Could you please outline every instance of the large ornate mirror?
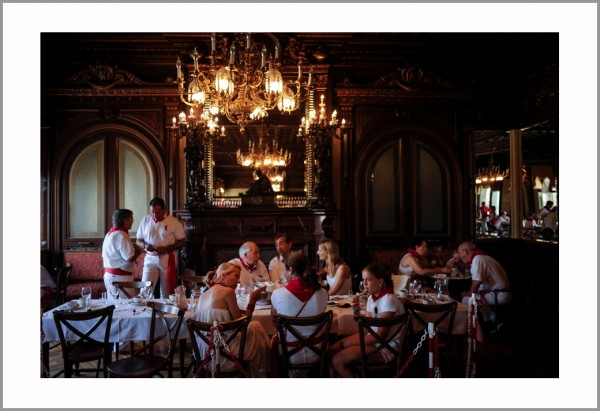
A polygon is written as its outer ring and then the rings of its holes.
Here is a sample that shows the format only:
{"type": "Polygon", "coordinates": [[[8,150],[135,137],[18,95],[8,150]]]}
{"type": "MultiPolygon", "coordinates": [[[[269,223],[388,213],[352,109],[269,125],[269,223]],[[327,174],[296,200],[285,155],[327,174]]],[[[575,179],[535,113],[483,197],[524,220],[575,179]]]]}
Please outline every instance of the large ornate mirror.
{"type": "Polygon", "coordinates": [[[239,128],[235,127],[226,128],[225,136],[209,142],[213,145],[207,152],[206,162],[207,168],[206,178],[210,180],[206,182],[209,199],[214,206],[221,207],[237,207],[240,203],[240,194],[246,194],[254,178],[254,167],[241,165],[240,154],[245,157],[251,150],[250,145],[254,145],[255,152],[263,153],[267,150],[272,151],[274,146],[288,155],[289,163],[284,167],[270,167],[270,174],[272,185],[277,197],[279,206],[300,207],[306,206],[310,195],[311,186],[306,184],[312,171],[310,167],[312,160],[307,161],[307,156],[312,155],[306,139],[298,134],[298,126],[289,124],[271,124],[265,122],[261,124],[247,126],[244,133],[240,133],[239,128]]]}
{"type": "MultiPolygon", "coordinates": [[[[558,125],[556,120],[547,120],[522,129],[522,160],[523,168],[520,176],[516,179],[509,174],[499,181],[482,181],[476,183],[475,202],[478,217],[476,221],[478,235],[482,234],[480,216],[480,208],[483,201],[488,206],[494,206],[499,216],[504,211],[508,212],[511,218],[516,218],[520,221],[525,218],[525,214],[529,212],[536,214],[545,206],[548,201],[552,201],[554,206],[558,207],[558,168],[559,162],[558,125]],[[523,207],[515,213],[511,208],[511,195],[515,183],[522,191],[523,207]]],[[[508,131],[496,130],[481,130],[474,133],[475,175],[484,174],[486,170],[493,166],[495,170],[502,172],[508,170],[510,162],[510,144],[508,131]]],[[[544,221],[535,219],[541,226],[537,237],[548,240],[558,240],[558,225],[553,226],[553,235],[548,232],[545,238],[542,232],[544,221]]],[[[496,233],[492,236],[500,236],[496,233]]],[[[495,232],[493,227],[491,233],[495,232]]]]}

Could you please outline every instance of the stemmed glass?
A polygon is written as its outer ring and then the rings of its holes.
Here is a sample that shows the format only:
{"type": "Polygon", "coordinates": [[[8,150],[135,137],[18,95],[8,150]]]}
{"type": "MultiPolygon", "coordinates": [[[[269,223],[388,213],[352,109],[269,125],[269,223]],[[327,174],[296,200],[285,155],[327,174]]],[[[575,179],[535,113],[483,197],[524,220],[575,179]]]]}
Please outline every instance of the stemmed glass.
{"type": "Polygon", "coordinates": [[[118,300],[119,298],[119,288],[115,285],[111,285],[109,289],[109,292],[112,297],[114,300],[118,300]]]}
{"type": "Polygon", "coordinates": [[[363,281],[360,281],[358,288],[358,289],[361,294],[364,290],[364,286],[363,281]]]}
{"type": "Polygon", "coordinates": [[[91,296],[92,294],[92,290],[90,286],[83,286],[82,289],[81,294],[84,299],[85,299],[85,303],[86,307],[90,305],[91,296]]]}
{"type": "Polygon", "coordinates": [[[142,289],[142,298],[143,296],[146,300],[150,300],[153,295],[153,288],[150,284],[150,286],[147,286],[142,289]]]}

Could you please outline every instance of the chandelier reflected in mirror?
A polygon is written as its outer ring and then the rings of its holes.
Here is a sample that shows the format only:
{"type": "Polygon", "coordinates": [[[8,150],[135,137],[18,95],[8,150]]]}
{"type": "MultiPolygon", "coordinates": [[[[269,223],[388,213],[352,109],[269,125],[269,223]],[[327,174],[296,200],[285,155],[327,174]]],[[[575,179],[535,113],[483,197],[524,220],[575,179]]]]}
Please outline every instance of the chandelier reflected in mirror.
{"type": "Polygon", "coordinates": [[[271,40],[273,47],[272,52],[267,48],[267,44],[254,42],[250,33],[235,34],[231,37],[224,37],[217,48],[216,34],[212,33],[211,40],[210,64],[204,72],[200,68],[199,62],[200,56],[195,48],[192,55],[193,61],[193,68],[185,81],[180,58],[176,62],[178,88],[181,101],[199,112],[214,116],[219,113],[225,115],[230,122],[239,125],[240,131],[244,133],[246,125],[266,117],[270,111],[276,108],[283,112],[290,113],[298,108],[303,97],[303,89],[310,85],[311,75],[303,85],[301,60],[298,64],[298,71],[296,79],[285,82],[282,75],[281,48],[279,41],[268,32],[263,35],[271,40]]]}
{"type": "Polygon", "coordinates": [[[475,180],[476,184],[489,184],[495,182],[501,181],[508,177],[509,172],[507,168],[507,170],[501,171],[499,164],[495,166],[493,162],[493,152],[491,153],[489,162],[487,166],[479,170],[476,176],[475,180]]]}
{"type": "Polygon", "coordinates": [[[270,169],[288,166],[291,160],[291,154],[287,149],[285,150],[278,145],[278,141],[276,136],[269,142],[264,128],[259,129],[258,143],[251,139],[249,143],[248,152],[244,153],[239,147],[236,154],[238,164],[256,169],[260,169],[267,174],[270,169]]]}

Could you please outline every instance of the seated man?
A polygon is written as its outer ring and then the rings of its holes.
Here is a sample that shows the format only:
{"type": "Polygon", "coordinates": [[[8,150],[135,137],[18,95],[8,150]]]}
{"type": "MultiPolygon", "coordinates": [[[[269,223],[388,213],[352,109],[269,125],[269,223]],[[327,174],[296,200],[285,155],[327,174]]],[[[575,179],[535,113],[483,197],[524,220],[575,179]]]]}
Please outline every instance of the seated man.
{"type": "Polygon", "coordinates": [[[239,250],[239,258],[234,258],[228,262],[240,267],[241,276],[240,277],[240,284],[248,291],[252,291],[254,283],[269,281],[271,280],[267,269],[264,263],[260,259],[260,254],[258,244],[248,241],[243,243],[239,250]]]}
{"type": "MultiPolygon", "coordinates": [[[[463,304],[468,305],[471,294],[481,292],[485,290],[504,289],[509,289],[509,282],[506,273],[499,263],[492,257],[477,249],[475,245],[469,242],[463,242],[458,249],[458,257],[465,263],[471,263],[471,268],[472,282],[470,290],[462,293],[463,300],[463,304]]],[[[484,305],[478,307],[485,321],[495,321],[492,310],[484,305]]],[[[502,292],[498,294],[498,304],[501,305],[509,303],[511,298],[511,292],[502,292]]],[[[495,305],[495,299],[494,292],[485,293],[482,297],[484,304],[489,305],[495,305]]]]}
{"type": "Polygon", "coordinates": [[[510,217],[508,216],[506,211],[504,211],[496,220],[495,226],[498,232],[502,235],[502,233],[510,229],[510,217]]]}

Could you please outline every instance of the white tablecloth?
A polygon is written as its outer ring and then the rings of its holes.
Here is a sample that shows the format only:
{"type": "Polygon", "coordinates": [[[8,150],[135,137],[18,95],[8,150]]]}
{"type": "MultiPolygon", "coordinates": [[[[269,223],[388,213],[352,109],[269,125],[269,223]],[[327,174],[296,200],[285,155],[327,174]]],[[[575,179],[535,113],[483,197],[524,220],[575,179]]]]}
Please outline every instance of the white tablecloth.
{"type": "MultiPolygon", "coordinates": [[[[115,304],[115,309],[113,314],[109,338],[109,342],[148,341],[149,337],[151,318],[151,309],[144,306],[138,306],[130,304],[129,300],[118,300],[117,302],[109,301],[107,305],[115,304]]],[[[59,337],[53,317],[52,311],[69,308],[65,304],[47,312],[42,315],[42,328],[44,335],[44,342],[59,341],[59,337]]],[[[92,320],[74,323],[78,329],[85,332],[98,320],[96,319],[92,320]]],[[[182,323],[179,334],[179,339],[187,338],[189,336],[186,324],[182,323]]],[[[104,328],[102,326],[91,335],[96,339],[102,340],[104,336],[103,332],[104,328]]],[[[89,308],[94,309],[104,308],[101,300],[92,300],[89,308]]],[[[161,321],[157,321],[156,336],[161,335],[164,330],[161,321]]],[[[67,339],[76,339],[72,331],[64,328],[67,339]]],[[[168,314],[164,317],[169,321],[175,321],[176,316],[168,314]]],[[[188,311],[185,315],[186,318],[193,316],[193,313],[188,311]]]]}
{"type": "MultiPolygon", "coordinates": [[[[330,310],[334,312],[331,329],[331,332],[339,335],[349,335],[358,332],[358,326],[354,318],[353,312],[351,308],[341,308],[337,306],[328,306],[326,310],[330,310]]],[[[276,327],[272,319],[270,307],[259,307],[258,305],[253,314],[252,319],[260,322],[264,327],[268,335],[272,335],[276,333],[276,327]]],[[[453,334],[462,335],[467,334],[468,326],[468,307],[458,302],[453,328],[453,334]]],[[[413,319],[413,326],[416,332],[425,329],[417,320],[413,319]]],[[[480,326],[477,329],[477,341],[483,341],[483,333],[480,326]]],[[[348,298],[336,300],[338,304],[350,303],[348,298]]],[[[440,325],[442,328],[446,325],[448,320],[446,318],[440,325]]]]}

